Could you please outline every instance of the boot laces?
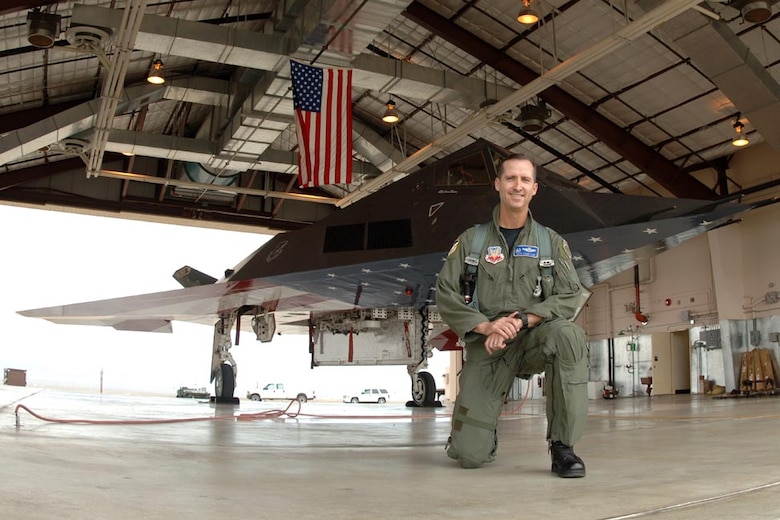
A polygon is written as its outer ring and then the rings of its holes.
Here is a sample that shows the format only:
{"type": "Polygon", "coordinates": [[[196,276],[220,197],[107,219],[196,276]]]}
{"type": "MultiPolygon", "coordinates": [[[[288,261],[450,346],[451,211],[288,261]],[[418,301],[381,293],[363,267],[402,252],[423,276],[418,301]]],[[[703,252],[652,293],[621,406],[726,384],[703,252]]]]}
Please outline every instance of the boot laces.
{"type": "Polygon", "coordinates": [[[562,462],[567,461],[572,461],[570,463],[581,462],[578,456],[574,452],[573,447],[568,446],[560,441],[553,441],[550,445],[550,449],[552,452],[554,457],[562,462]]]}

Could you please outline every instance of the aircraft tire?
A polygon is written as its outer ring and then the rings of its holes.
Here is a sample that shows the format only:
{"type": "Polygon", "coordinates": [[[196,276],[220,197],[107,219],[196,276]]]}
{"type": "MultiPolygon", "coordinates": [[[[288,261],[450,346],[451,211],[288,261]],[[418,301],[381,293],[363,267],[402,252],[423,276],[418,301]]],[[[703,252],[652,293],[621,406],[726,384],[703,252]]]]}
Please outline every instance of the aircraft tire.
{"type": "Polygon", "coordinates": [[[215,380],[215,395],[218,400],[232,400],[234,396],[235,384],[235,380],[233,366],[226,363],[220,364],[220,369],[215,380]]]}
{"type": "Polygon", "coordinates": [[[306,403],[308,399],[306,395],[304,394],[298,394],[296,398],[300,403],[306,403]]]}
{"type": "Polygon", "coordinates": [[[422,371],[417,374],[417,379],[415,383],[412,387],[412,400],[415,406],[428,407],[435,405],[436,386],[434,377],[428,372],[422,371]]]}

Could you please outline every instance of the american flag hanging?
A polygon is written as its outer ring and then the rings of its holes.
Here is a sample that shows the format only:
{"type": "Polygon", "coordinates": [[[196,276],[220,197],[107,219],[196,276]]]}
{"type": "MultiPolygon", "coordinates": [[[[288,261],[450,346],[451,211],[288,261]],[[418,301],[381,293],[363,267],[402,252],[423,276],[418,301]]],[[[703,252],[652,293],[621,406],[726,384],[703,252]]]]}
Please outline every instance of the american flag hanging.
{"type": "Polygon", "coordinates": [[[352,112],[351,89],[352,71],[341,69],[321,69],[290,60],[298,144],[299,186],[304,187],[311,187],[325,184],[352,183],[352,112]]]}

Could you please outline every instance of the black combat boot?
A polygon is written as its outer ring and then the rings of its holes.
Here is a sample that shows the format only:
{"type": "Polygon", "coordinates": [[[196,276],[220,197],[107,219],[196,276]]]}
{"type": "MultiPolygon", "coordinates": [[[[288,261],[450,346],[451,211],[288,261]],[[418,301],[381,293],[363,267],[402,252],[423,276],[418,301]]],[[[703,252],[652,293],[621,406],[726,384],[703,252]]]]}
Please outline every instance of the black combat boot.
{"type": "Polygon", "coordinates": [[[585,477],[586,473],[585,465],[581,458],[574,453],[573,448],[566,445],[559,441],[551,441],[550,448],[552,463],[551,471],[563,478],[572,478],[585,477]]]}

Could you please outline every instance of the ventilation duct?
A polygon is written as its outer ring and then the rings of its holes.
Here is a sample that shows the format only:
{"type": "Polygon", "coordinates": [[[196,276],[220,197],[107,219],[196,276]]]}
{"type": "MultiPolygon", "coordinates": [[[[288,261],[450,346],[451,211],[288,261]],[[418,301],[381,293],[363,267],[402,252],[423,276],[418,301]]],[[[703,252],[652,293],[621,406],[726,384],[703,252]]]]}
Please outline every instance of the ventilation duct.
{"type": "MultiPolygon", "coordinates": [[[[236,182],[241,172],[233,170],[227,170],[215,171],[199,163],[189,162],[183,162],[182,167],[183,176],[193,183],[206,184],[217,186],[230,186],[236,182]]],[[[216,202],[231,203],[235,197],[235,193],[227,191],[211,191],[205,192],[201,189],[195,189],[184,186],[176,186],[173,191],[176,196],[216,202]]]]}

